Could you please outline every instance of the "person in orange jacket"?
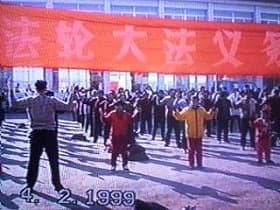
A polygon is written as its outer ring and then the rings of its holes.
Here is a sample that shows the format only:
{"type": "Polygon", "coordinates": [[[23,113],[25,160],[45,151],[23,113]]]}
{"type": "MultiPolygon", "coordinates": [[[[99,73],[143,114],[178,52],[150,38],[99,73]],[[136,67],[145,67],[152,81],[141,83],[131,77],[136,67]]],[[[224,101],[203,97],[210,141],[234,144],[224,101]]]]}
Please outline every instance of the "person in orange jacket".
{"type": "Polygon", "coordinates": [[[214,114],[214,113],[211,109],[208,113],[203,107],[199,106],[199,98],[196,96],[192,96],[190,106],[184,109],[180,112],[178,111],[174,111],[173,113],[174,117],[178,120],[185,121],[186,131],[186,137],[188,138],[189,146],[189,153],[188,151],[189,157],[190,166],[193,170],[194,166],[194,156],[196,152],[196,159],[198,168],[202,168],[202,140],[204,133],[204,122],[213,118],[214,114]]]}

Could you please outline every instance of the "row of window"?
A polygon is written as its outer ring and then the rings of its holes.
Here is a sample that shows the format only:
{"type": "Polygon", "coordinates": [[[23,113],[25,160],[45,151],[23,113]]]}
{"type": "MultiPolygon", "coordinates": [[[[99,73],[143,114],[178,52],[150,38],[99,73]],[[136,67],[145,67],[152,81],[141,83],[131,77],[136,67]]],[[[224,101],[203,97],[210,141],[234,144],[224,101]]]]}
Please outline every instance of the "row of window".
{"type": "MultiPolygon", "coordinates": [[[[186,87],[186,78],[188,77],[188,88],[194,88],[206,85],[207,81],[207,76],[181,76],[176,77],[173,75],[163,75],[163,80],[161,83],[157,73],[149,73],[146,77],[136,79],[135,83],[147,84],[151,85],[153,89],[169,89],[175,86],[180,87],[186,87]],[[180,80],[182,82],[176,82],[176,79],[180,79],[180,77],[185,77],[180,80]]],[[[73,84],[78,85],[81,87],[88,88],[90,84],[90,73],[88,70],[76,69],[59,69],[58,74],[58,80],[59,90],[65,90],[73,85],[73,84]]],[[[16,67],[13,67],[13,80],[14,84],[19,84],[22,91],[30,84],[32,88],[37,80],[44,80],[44,72],[43,68],[16,67]]],[[[130,73],[122,72],[110,72],[108,80],[105,88],[106,90],[115,89],[121,87],[131,89],[131,78],[130,73]]]]}
{"type": "MultiPolygon", "coordinates": [[[[208,13],[207,9],[182,8],[168,7],[164,7],[164,18],[180,19],[197,20],[208,20],[208,13]]],[[[124,15],[132,15],[137,16],[154,17],[159,16],[159,11],[158,7],[146,6],[136,6],[116,5],[112,5],[110,10],[112,13],[124,15]]],[[[253,12],[224,10],[214,9],[214,20],[218,21],[239,22],[254,22],[255,18],[255,13],[253,12]]],[[[92,12],[104,12],[104,4],[92,3],[66,3],[54,2],[52,7],[59,9],[64,9],[85,11],[92,12]]],[[[280,14],[274,13],[261,13],[261,23],[280,23],[280,14]]],[[[21,5],[39,7],[45,7],[47,3],[43,2],[20,2],[19,4],[21,5]]]]}

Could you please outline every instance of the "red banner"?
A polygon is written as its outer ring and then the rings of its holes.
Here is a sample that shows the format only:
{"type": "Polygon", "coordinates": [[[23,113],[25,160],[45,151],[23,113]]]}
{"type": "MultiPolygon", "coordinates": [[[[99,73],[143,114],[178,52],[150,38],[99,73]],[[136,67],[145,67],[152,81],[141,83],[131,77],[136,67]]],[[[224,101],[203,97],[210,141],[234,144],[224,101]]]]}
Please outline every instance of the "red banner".
{"type": "Polygon", "coordinates": [[[199,22],[159,19],[149,19],[143,18],[67,11],[48,9],[41,9],[0,4],[0,66],[25,66],[94,69],[104,71],[157,72],[164,73],[187,74],[260,75],[280,75],[280,25],[275,25],[213,22],[199,22]]]}

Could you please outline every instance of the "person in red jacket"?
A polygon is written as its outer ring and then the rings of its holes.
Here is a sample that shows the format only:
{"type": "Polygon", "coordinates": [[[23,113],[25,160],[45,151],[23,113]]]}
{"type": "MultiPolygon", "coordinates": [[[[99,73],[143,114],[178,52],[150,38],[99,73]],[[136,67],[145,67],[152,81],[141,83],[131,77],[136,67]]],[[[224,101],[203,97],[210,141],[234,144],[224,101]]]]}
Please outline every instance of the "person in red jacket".
{"type": "Polygon", "coordinates": [[[111,124],[112,130],[112,141],[111,139],[112,147],[112,154],[111,159],[112,171],[116,171],[116,161],[119,154],[123,155],[122,156],[123,162],[123,170],[128,171],[128,158],[127,147],[130,142],[129,128],[132,123],[132,115],[125,111],[123,107],[123,103],[119,101],[115,105],[115,110],[112,111],[104,116],[105,120],[106,121],[111,124]]]}
{"type": "Polygon", "coordinates": [[[262,110],[261,113],[261,117],[257,119],[254,121],[254,125],[256,132],[256,146],[257,153],[258,163],[263,163],[263,154],[265,154],[265,159],[267,164],[271,164],[275,163],[271,160],[271,145],[272,129],[271,127],[272,123],[269,119],[269,112],[266,110],[262,110]]]}

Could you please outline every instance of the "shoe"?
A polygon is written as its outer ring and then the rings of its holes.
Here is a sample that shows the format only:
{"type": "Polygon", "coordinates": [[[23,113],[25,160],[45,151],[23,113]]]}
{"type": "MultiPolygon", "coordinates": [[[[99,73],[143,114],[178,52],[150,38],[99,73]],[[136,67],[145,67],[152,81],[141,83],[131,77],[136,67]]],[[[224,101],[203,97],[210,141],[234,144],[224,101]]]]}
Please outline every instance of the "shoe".
{"type": "Polygon", "coordinates": [[[167,143],[163,146],[168,147],[170,145],[167,143]]]}
{"type": "Polygon", "coordinates": [[[204,167],[200,165],[201,166],[197,166],[198,169],[202,170],[204,167]]]}
{"type": "Polygon", "coordinates": [[[60,185],[55,186],[55,191],[59,193],[60,191],[66,189],[62,186],[64,185],[58,184],[60,185]]]}
{"type": "Polygon", "coordinates": [[[263,164],[263,161],[262,160],[258,160],[257,163],[259,164],[263,164]]]}
{"type": "Polygon", "coordinates": [[[111,171],[116,171],[116,166],[112,166],[111,169],[111,171]]]}
{"type": "Polygon", "coordinates": [[[127,165],[125,166],[123,166],[123,170],[125,171],[129,171],[129,169],[127,165]]]}
{"type": "Polygon", "coordinates": [[[275,162],[271,160],[265,162],[268,164],[272,164],[271,165],[275,164],[275,162]]]}
{"type": "Polygon", "coordinates": [[[193,170],[196,168],[194,166],[190,166],[190,169],[193,170]]]}

